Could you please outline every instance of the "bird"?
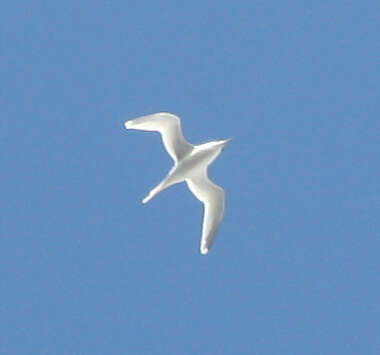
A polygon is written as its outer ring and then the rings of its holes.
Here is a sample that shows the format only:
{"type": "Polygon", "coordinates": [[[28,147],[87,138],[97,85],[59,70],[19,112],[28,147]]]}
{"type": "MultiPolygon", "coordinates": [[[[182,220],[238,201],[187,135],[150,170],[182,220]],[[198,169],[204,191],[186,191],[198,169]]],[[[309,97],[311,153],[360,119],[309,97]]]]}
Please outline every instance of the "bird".
{"type": "Polygon", "coordinates": [[[208,174],[208,167],[219,155],[231,139],[217,140],[212,141],[198,145],[190,144],[184,137],[182,131],[180,118],[174,114],[166,112],[161,112],[153,114],[147,115],[128,120],[124,124],[126,129],[130,130],[153,131],[160,133],[164,147],[174,162],[173,166],[170,170],[165,178],[155,187],[154,187],[142,201],[145,205],[160,192],[177,183],[186,182],[189,189],[204,206],[202,232],[200,246],[200,253],[205,256],[209,251],[224,215],[225,205],[225,194],[224,190],[209,179],[208,174]]]}

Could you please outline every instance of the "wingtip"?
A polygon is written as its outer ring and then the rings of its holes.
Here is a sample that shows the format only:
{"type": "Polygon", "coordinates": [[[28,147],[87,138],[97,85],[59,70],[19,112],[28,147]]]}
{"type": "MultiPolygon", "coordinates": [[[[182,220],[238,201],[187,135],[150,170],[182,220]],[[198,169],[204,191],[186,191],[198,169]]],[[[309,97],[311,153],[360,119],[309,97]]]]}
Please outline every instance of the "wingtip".
{"type": "Polygon", "coordinates": [[[132,126],[132,121],[126,121],[124,124],[124,125],[126,129],[130,129],[132,126]]]}
{"type": "Polygon", "coordinates": [[[200,248],[200,252],[203,256],[204,255],[208,254],[209,250],[207,247],[203,246],[200,248]]]}

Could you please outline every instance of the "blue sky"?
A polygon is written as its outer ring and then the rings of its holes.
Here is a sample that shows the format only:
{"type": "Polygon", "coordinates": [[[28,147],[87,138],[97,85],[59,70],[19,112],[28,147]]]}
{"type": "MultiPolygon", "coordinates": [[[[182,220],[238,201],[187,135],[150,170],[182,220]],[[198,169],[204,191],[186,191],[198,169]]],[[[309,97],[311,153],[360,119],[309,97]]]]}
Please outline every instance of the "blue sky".
{"type": "Polygon", "coordinates": [[[380,257],[380,167],[380,73],[380,3],[376,1],[194,1],[77,1],[51,2],[37,1],[4,1],[0,13],[0,97],[2,189],[0,255],[0,354],[290,354],[373,355],[380,353],[380,257]],[[146,193],[165,176],[172,163],[157,134],[125,131],[122,124],[129,118],[160,111],[169,111],[182,116],[185,136],[194,144],[213,139],[234,138],[210,170],[211,177],[227,191],[226,215],[211,253],[204,258],[198,251],[203,207],[182,184],[166,190],[145,206],[139,203],[146,193]]]}

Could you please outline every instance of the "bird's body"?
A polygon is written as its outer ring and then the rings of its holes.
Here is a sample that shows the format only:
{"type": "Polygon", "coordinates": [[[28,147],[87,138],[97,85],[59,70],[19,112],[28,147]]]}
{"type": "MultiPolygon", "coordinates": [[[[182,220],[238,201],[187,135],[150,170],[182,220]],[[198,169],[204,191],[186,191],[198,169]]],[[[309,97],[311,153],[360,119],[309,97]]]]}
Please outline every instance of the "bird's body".
{"type": "Polygon", "coordinates": [[[222,150],[229,139],[225,140],[214,141],[195,146],[186,141],[182,133],[180,119],[175,115],[168,113],[158,113],[141,117],[125,122],[125,128],[132,129],[160,132],[165,148],[174,161],[174,166],[169,172],[167,176],[162,182],[149,192],[148,196],[143,199],[142,203],[147,203],[156,195],[163,190],[174,184],[182,182],[186,182],[190,190],[204,205],[204,214],[200,252],[207,255],[224,214],[224,192],[222,188],[215,184],[208,178],[207,169],[210,164],[215,160],[222,150]]]}

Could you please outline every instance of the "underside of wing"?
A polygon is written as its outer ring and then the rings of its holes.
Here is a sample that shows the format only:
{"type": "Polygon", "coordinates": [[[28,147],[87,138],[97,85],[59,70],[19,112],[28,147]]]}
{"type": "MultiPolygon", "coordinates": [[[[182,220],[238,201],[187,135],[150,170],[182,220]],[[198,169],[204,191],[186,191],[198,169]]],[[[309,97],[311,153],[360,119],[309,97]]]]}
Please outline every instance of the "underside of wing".
{"type": "Polygon", "coordinates": [[[158,113],[150,115],[144,116],[125,122],[125,127],[128,129],[133,129],[147,131],[156,131],[160,133],[162,138],[163,143],[168,153],[176,163],[177,162],[194,148],[191,144],[186,141],[182,133],[180,118],[173,114],[167,113],[158,113]]]}
{"type": "Polygon", "coordinates": [[[186,181],[190,190],[204,205],[204,214],[200,250],[202,254],[207,254],[209,251],[223,217],[224,213],[225,197],[224,190],[209,179],[207,175],[207,171],[203,171],[203,172],[193,176],[186,181]]]}

